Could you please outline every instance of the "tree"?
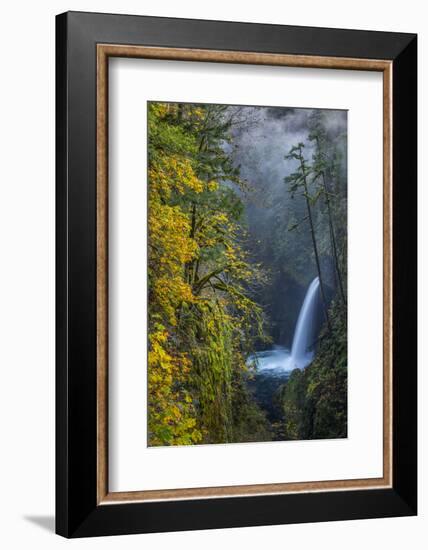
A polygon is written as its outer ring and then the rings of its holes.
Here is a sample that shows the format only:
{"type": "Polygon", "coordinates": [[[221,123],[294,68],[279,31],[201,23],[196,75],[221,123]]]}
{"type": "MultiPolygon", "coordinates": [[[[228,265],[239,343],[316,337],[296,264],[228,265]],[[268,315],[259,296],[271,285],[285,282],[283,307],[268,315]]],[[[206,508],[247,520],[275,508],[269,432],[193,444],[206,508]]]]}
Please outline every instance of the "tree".
{"type": "MultiPolygon", "coordinates": [[[[244,186],[225,146],[231,139],[232,114],[225,106],[151,103],[149,107],[149,425],[149,443],[166,445],[225,442],[252,436],[245,432],[233,406],[234,400],[245,398],[246,386],[242,382],[247,372],[245,360],[254,339],[263,337],[263,312],[251,297],[251,287],[264,276],[259,266],[251,263],[242,246],[246,236],[241,224],[242,204],[234,188],[244,186]]],[[[252,400],[246,410],[263,425],[263,415],[252,400]]]]}

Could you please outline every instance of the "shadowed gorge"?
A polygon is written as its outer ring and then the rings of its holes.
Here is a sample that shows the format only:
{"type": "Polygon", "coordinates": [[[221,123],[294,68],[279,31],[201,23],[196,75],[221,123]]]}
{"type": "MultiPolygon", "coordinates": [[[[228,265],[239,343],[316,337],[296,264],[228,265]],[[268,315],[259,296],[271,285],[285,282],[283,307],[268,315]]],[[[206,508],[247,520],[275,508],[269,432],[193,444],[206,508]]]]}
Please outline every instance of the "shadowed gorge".
{"type": "Polygon", "coordinates": [[[309,109],[150,102],[148,106],[148,277],[149,299],[148,412],[149,445],[186,445],[345,437],[347,433],[347,129],[347,112],[309,109]]]}

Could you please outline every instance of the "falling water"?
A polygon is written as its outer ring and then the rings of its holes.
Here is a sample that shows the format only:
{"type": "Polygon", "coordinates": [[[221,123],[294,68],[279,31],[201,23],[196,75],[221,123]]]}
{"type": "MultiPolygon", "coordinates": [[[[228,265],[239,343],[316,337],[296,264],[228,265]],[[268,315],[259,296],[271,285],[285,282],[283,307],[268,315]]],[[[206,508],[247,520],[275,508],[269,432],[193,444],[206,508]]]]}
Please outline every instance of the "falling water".
{"type": "Polygon", "coordinates": [[[315,343],[318,335],[319,325],[318,313],[319,301],[319,279],[317,276],[309,286],[300,310],[294,334],[291,352],[287,349],[281,346],[274,346],[272,349],[254,353],[247,360],[247,365],[256,364],[258,372],[262,372],[272,375],[282,375],[288,373],[296,368],[302,369],[311,363],[314,357],[315,349],[315,343]]]}
{"type": "Polygon", "coordinates": [[[290,362],[298,368],[303,368],[309,364],[312,360],[314,355],[314,344],[316,337],[316,318],[318,299],[319,288],[320,284],[317,276],[311,283],[308,289],[302,306],[299,315],[294,334],[290,358],[290,362]]]}

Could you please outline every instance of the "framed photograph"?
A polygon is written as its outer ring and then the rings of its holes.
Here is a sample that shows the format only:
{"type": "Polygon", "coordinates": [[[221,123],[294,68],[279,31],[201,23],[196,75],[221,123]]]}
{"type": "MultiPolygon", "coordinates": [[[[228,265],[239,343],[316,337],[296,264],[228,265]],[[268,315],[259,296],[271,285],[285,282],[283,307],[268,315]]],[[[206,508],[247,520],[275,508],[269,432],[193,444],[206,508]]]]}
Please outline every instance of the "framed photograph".
{"type": "Polygon", "coordinates": [[[409,34],[70,12],[57,16],[57,225],[56,520],[58,535],[75,537],[415,515],[417,510],[416,261],[416,97],[417,37],[409,34]]]}

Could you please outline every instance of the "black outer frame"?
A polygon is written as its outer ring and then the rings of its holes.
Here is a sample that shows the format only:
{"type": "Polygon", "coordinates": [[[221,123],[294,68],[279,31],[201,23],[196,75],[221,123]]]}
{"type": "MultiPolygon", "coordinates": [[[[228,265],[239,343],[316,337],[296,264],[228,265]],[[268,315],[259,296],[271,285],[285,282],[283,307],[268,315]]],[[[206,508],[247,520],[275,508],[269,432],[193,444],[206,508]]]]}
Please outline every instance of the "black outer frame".
{"type": "Polygon", "coordinates": [[[408,34],[164,18],[71,12],[56,17],[56,243],[56,533],[66,537],[75,537],[326,521],[415,515],[417,511],[417,355],[416,349],[417,265],[417,35],[408,34]],[[96,356],[96,43],[155,46],[393,60],[393,395],[393,488],[373,489],[121,504],[97,505],[96,356]]]}

